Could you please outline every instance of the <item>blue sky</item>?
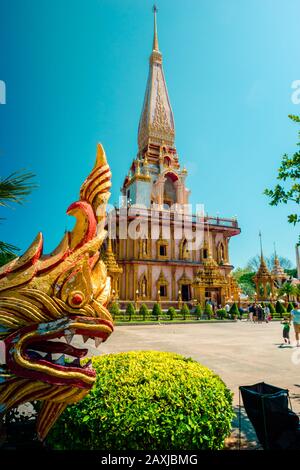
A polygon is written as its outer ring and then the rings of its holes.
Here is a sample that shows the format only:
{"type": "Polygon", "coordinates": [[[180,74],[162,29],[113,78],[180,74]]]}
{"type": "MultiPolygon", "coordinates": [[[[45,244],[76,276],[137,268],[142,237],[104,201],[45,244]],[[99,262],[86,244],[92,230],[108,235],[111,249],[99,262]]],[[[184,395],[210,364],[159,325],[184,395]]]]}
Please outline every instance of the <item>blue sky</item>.
{"type": "MultiPolygon", "coordinates": [[[[7,103],[0,106],[0,148],[1,176],[23,168],[35,172],[38,186],[24,206],[14,206],[13,210],[1,209],[1,216],[7,219],[1,226],[1,239],[16,244],[24,251],[39,230],[45,234],[45,251],[51,251],[60,240],[64,230],[73,224],[64,213],[69,204],[77,199],[80,185],[93,166],[97,141],[103,142],[113,173],[112,203],[118,200],[120,187],[137,150],[137,129],[146,83],[153,28],[152,0],[0,0],[0,79],[5,81],[7,89],[7,103]]],[[[163,56],[164,68],[175,119],[177,148],[181,162],[190,171],[187,183],[192,192],[191,203],[205,203],[205,209],[210,215],[237,216],[243,233],[231,240],[231,260],[236,266],[245,264],[249,258],[257,253],[259,245],[258,232],[262,230],[265,255],[271,254],[275,240],[278,253],[294,261],[294,247],[299,230],[287,224],[286,217],[292,207],[271,207],[262,192],[275,184],[276,172],[283,153],[293,153],[296,149],[298,127],[287,118],[288,114],[300,114],[300,105],[291,103],[292,81],[300,79],[299,58],[299,31],[300,2],[295,0],[160,0],[158,16],[159,42],[163,56]]]]}

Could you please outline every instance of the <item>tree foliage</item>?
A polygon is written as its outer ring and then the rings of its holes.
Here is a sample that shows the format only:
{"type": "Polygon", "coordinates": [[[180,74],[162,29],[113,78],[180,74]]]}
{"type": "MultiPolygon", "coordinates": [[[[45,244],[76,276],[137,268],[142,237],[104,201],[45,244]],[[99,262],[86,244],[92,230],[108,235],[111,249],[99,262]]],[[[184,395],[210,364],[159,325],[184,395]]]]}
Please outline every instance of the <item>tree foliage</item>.
{"type": "Polygon", "coordinates": [[[162,310],[160,305],[157,303],[156,303],[153,305],[152,314],[158,321],[159,319],[159,318],[162,314],[162,310]]]}
{"type": "MultiPolygon", "coordinates": [[[[245,270],[248,272],[253,272],[253,275],[259,269],[261,258],[260,260],[260,255],[257,254],[257,255],[250,258],[246,266],[245,270]]],[[[289,270],[293,268],[293,264],[292,263],[288,258],[281,256],[277,256],[281,265],[284,270],[289,270]]],[[[275,257],[273,253],[271,256],[264,256],[264,259],[268,268],[271,272],[272,268],[273,270],[275,257]]]]}
{"type": "Polygon", "coordinates": [[[217,450],[223,448],[225,439],[230,433],[232,420],[234,415],[232,407],[232,394],[221,379],[215,373],[194,360],[174,353],[151,351],[133,351],[129,352],[99,356],[92,359],[93,366],[97,373],[97,377],[95,385],[86,397],[77,403],[68,407],[49,434],[47,442],[53,449],[70,450],[95,450],[116,451],[145,450],[150,451],[217,450]]]}
{"type": "Polygon", "coordinates": [[[136,312],[134,307],[132,303],[128,303],[126,309],[126,314],[128,315],[129,319],[130,322],[132,317],[136,312]]]}
{"type": "MultiPolygon", "coordinates": [[[[15,172],[7,177],[3,178],[0,177],[0,206],[4,207],[8,207],[11,202],[13,203],[22,204],[26,198],[36,186],[32,181],[34,174],[32,173],[15,172]]],[[[18,248],[12,244],[0,241],[0,265],[4,265],[16,256],[16,251],[18,251],[18,248]]]]}
{"type": "Polygon", "coordinates": [[[181,309],[181,313],[183,316],[184,321],[186,318],[190,313],[190,311],[187,305],[185,304],[184,303],[181,309]]]}
{"type": "Polygon", "coordinates": [[[139,311],[139,315],[141,315],[144,321],[149,315],[149,311],[148,307],[144,304],[143,303],[140,307],[139,311]]]}
{"type": "Polygon", "coordinates": [[[294,285],[289,282],[285,282],[279,289],[278,292],[279,296],[283,296],[285,293],[287,296],[288,301],[289,301],[291,296],[296,295],[297,295],[297,289],[294,285]]]}
{"type": "MultiPolygon", "coordinates": [[[[299,182],[300,176],[300,152],[296,151],[291,158],[286,154],[283,155],[281,164],[278,170],[277,180],[281,181],[283,183],[275,185],[274,189],[265,189],[264,194],[271,198],[269,203],[272,207],[282,203],[285,204],[292,202],[299,206],[300,198],[300,186],[299,182]]],[[[300,217],[297,209],[297,212],[288,215],[288,222],[294,224],[300,221],[300,217]]],[[[298,124],[300,123],[300,119],[299,116],[289,115],[290,119],[298,124]]],[[[299,141],[296,145],[300,146],[300,130],[298,134],[299,141]]]]}

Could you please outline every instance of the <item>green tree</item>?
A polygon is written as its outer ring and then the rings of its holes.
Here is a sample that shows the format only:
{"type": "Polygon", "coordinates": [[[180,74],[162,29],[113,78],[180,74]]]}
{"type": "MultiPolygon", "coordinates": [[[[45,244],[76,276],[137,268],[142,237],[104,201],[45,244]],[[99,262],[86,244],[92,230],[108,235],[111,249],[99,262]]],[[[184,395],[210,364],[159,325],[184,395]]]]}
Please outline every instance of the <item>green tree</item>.
{"type": "Polygon", "coordinates": [[[243,294],[247,295],[251,298],[254,294],[255,290],[255,285],[253,279],[255,272],[251,272],[248,268],[237,268],[233,273],[234,278],[235,278],[239,285],[243,293],[243,294]]]}
{"type": "Polygon", "coordinates": [[[236,316],[240,316],[240,313],[237,306],[235,302],[231,305],[229,312],[229,313],[232,319],[233,318],[236,316]]]}
{"type": "Polygon", "coordinates": [[[285,282],[280,288],[278,291],[279,296],[283,296],[285,293],[287,296],[288,303],[290,301],[290,297],[294,295],[297,295],[297,291],[296,287],[289,282],[285,282]]]}
{"type": "Polygon", "coordinates": [[[285,271],[290,277],[297,278],[297,269],[295,268],[291,269],[285,269],[285,271]]]}
{"type": "Polygon", "coordinates": [[[131,321],[133,314],[134,316],[136,312],[134,307],[132,303],[128,303],[126,309],[126,313],[128,316],[129,321],[131,321]]]}
{"type": "MultiPolygon", "coordinates": [[[[28,173],[16,172],[5,178],[0,178],[0,206],[5,207],[10,207],[10,203],[14,203],[21,204],[25,201],[26,196],[28,196],[35,187],[36,189],[36,185],[32,183],[32,179],[35,175],[32,173],[28,173]]],[[[0,265],[5,264],[11,260],[16,257],[16,253],[19,249],[15,246],[11,244],[6,242],[0,241],[0,265]]]]}
{"type": "Polygon", "coordinates": [[[144,304],[142,304],[139,310],[139,314],[142,316],[143,320],[144,322],[145,320],[149,315],[149,311],[146,305],[144,304]]]}
{"type": "Polygon", "coordinates": [[[187,305],[185,304],[184,303],[181,309],[181,314],[183,315],[183,319],[186,320],[186,318],[190,313],[190,311],[187,305]]]}
{"type": "MultiPolygon", "coordinates": [[[[260,255],[257,254],[257,255],[250,258],[246,266],[245,270],[249,272],[249,271],[253,273],[254,276],[255,272],[259,269],[261,259],[260,255]]],[[[293,264],[288,258],[281,256],[277,255],[278,259],[280,263],[280,264],[284,270],[289,270],[293,268],[293,264]]],[[[270,271],[272,270],[274,266],[275,256],[273,253],[271,256],[264,256],[265,261],[267,266],[270,271]]]]}
{"type": "Polygon", "coordinates": [[[200,304],[197,304],[195,309],[195,313],[197,316],[198,321],[201,317],[202,311],[200,304]]]}
{"type": "Polygon", "coordinates": [[[226,319],[226,310],[224,309],[219,309],[216,311],[218,318],[220,318],[222,321],[225,317],[226,319]]]}
{"type": "Polygon", "coordinates": [[[207,317],[209,319],[211,319],[213,315],[213,310],[211,304],[207,303],[205,306],[204,313],[207,317]]]}
{"type": "Polygon", "coordinates": [[[277,300],[275,307],[276,313],[279,313],[282,318],[282,316],[285,312],[286,314],[286,310],[285,308],[279,300],[277,300]]]}
{"type": "Polygon", "coordinates": [[[120,309],[118,303],[114,302],[110,305],[110,306],[109,310],[111,314],[113,319],[120,314],[120,309]]]}
{"type": "Polygon", "coordinates": [[[157,303],[155,303],[152,310],[152,316],[156,318],[157,320],[158,321],[159,321],[159,317],[162,315],[162,311],[160,305],[157,303]]]}
{"type": "MultiPolygon", "coordinates": [[[[277,184],[274,189],[265,189],[264,194],[270,198],[269,205],[276,206],[281,203],[286,204],[290,202],[299,205],[300,199],[300,186],[299,182],[300,176],[300,152],[296,151],[291,158],[286,154],[283,155],[280,167],[279,166],[277,179],[284,184],[277,184]]],[[[288,222],[294,224],[300,221],[299,213],[292,213],[288,215],[288,222]]],[[[299,124],[300,120],[299,116],[289,115],[289,118],[296,123],[299,124]]],[[[300,132],[298,132],[299,141],[296,145],[300,146],[300,132]]]]}
{"type": "Polygon", "coordinates": [[[170,307],[167,312],[168,316],[169,314],[169,319],[172,320],[173,320],[176,314],[176,311],[174,307],[170,307]]]}
{"type": "Polygon", "coordinates": [[[276,313],[276,310],[273,304],[271,303],[269,303],[268,306],[269,306],[270,314],[272,314],[276,313]]]}

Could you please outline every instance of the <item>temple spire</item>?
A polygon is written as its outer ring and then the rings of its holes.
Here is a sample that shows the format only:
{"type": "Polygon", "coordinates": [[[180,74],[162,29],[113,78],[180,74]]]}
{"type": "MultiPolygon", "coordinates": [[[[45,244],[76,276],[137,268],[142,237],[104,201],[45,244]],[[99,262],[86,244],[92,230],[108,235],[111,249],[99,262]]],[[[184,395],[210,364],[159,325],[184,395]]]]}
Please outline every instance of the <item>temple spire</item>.
{"type": "Polygon", "coordinates": [[[168,93],[162,65],[162,55],[159,49],[158,43],[157,26],[157,7],[153,6],[154,20],[154,30],[152,51],[150,57],[149,72],[145,95],[139,124],[138,135],[138,142],[139,150],[142,151],[148,144],[173,146],[175,138],[175,130],[174,119],[168,93]]]}
{"type": "Polygon", "coordinates": [[[275,242],[273,242],[274,248],[274,262],[275,266],[277,264],[279,264],[279,262],[276,250],[276,246],[275,242]]]}
{"type": "Polygon", "coordinates": [[[262,242],[262,238],[261,231],[259,231],[260,245],[261,257],[260,255],[261,261],[264,261],[263,253],[262,242]]]}
{"type": "Polygon", "coordinates": [[[157,19],[156,14],[158,10],[156,6],[156,5],[153,6],[154,20],[154,29],[153,46],[153,50],[160,52],[159,51],[158,39],[157,28],[157,19]]]}

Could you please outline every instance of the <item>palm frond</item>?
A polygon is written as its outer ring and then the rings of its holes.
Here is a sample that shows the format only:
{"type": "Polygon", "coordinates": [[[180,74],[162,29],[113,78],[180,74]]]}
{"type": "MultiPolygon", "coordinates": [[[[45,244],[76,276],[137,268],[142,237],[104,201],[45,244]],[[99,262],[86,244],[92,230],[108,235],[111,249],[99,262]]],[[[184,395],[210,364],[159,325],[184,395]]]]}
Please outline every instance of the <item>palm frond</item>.
{"type": "Polygon", "coordinates": [[[0,266],[2,266],[14,259],[17,256],[16,251],[19,251],[19,248],[11,244],[0,241],[0,266]]]}
{"type": "Polygon", "coordinates": [[[11,244],[4,242],[0,241],[0,255],[16,255],[16,251],[19,251],[19,248],[11,244]]]}
{"type": "Polygon", "coordinates": [[[8,202],[12,202],[22,204],[26,196],[32,193],[30,192],[38,186],[31,181],[35,175],[30,172],[25,172],[19,171],[13,173],[5,178],[0,178],[0,206],[9,206],[8,202]]]}

